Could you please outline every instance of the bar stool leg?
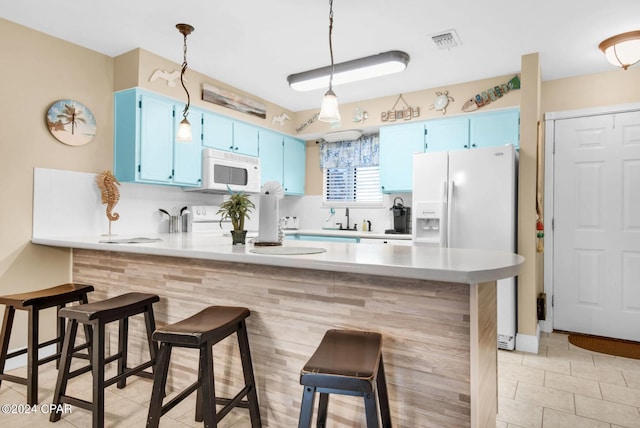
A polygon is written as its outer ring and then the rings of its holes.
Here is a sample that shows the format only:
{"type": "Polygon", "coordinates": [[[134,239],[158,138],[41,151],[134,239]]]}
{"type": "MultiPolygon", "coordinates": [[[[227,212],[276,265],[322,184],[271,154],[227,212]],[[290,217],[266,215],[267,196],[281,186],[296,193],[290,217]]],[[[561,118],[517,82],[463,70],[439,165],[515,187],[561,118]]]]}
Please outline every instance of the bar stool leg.
{"type": "Polygon", "coordinates": [[[158,345],[152,338],[153,333],[156,329],[154,313],[153,310],[152,305],[149,305],[144,313],[146,328],[147,338],[151,360],[154,364],[152,366],[152,373],[155,367],[155,363],[158,352],[158,345]]]}
{"type": "MultiPolygon", "coordinates": [[[[66,390],[73,351],[78,325],[76,320],[69,320],[67,324],[66,334],[64,340],[60,364],[60,368],[58,372],[57,380],[52,403],[55,407],[53,408],[58,408],[60,404],[60,400],[61,396],[66,394],[66,390]]],[[[61,416],[61,412],[53,410],[49,418],[50,422],[55,422],[59,420],[61,416]]]]}
{"type": "MultiPolygon", "coordinates": [[[[118,351],[119,356],[118,361],[118,375],[122,374],[126,371],[127,367],[128,339],[128,318],[124,318],[119,321],[119,328],[118,351]]],[[[126,376],[117,382],[117,388],[120,389],[124,388],[126,385],[126,376]]]]}
{"type": "Polygon", "coordinates": [[[39,309],[33,307],[29,309],[28,332],[27,369],[27,403],[31,406],[37,404],[38,398],[38,366],[39,344],[38,338],[39,336],[39,309]]]}
{"type": "Polygon", "coordinates": [[[311,421],[313,413],[313,409],[315,400],[315,387],[305,386],[301,405],[301,411],[299,421],[298,428],[311,428],[311,421]]]}
{"type": "Polygon", "coordinates": [[[150,405],[147,421],[147,428],[158,428],[160,419],[162,415],[162,411],[163,399],[165,395],[165,390],[168,373],[171,352],[172,346],[163,342],[159,349],[155,367],[154,380],[150,405]]]}
{"type": "Polygon", "coordinates": [[[377,406],[375,393],[364,393],[364,402],[365,406],[366,422],[367,428],[379,428],[377,406]]]}
{"type": "Polygon", "coordinates": [[[378,370],[376,378],[376,385],[380,409],[382,426],[384,428],[390,428],[392,427],[388,397],[388,394],[382,354],[379,363],[378,370]]]}
{"type": "Polygon", "coordinates": [[[255,428],[261,427],[261,421],[257,395],[257,389],[255,381],[250,350],[245,320],[242,320],[240,327],[237,332],[239,348],[243,370],[245,385],[250,385],[250,389],[247,395],[247,399],[249,403],[249,409],[252,427],[255,428]]]}
{"type": "Polygon", "coordinates": [[[203,420],[205,428],[217,428],[217,416],[214,380],[212,345],[211,343],[207,343],[200,348],[199,375],[200,388],[197,391],[202,393],[197,400],[200,406],[201,420],[203,420]]]}
{"type": "MultiPolygon", "coordinates": [[[[12,306],[6,306],[5,308],[3,320],[2,330],[0,342],[0,374],[4,374],[4,370],[12,328],[13,321],[15,312],[15,308],[12,306]]],[[[0,376],[0,385],[2,380],[0,376]]]]}
{"type": "Polygon", "coordinates": [[[93,428],[104,428],[104,415],[105,377],[104,370],[105,360],[104,356],[105,336],[105,324],[99,320],[94,326],[93,331],[93,345],[91,362],[93,379],[93,388],[92,415],[93,419],[92,424],[93,428]]]}
{"type": "Polygon", "coordinates": [[[326,425],[328,407],[329,395],[328,393],[320,393],[319,405],[318,407],[317,428],[324,428],[326,425]]]}
{"type": "MultiPolygon", "coordinates": [[[[56,354],[58,354],[58,358],[57,358],[55,363],[56,365],[56,369],[59,369],[60,362],[60,358],[62,350],[63,343],[65,330],[65,322],[63,318],[57,317],[56,335],[57,339],[56,346],[56,354]]],[[[57,305],[56,309],[57,312],[66,305],[62,305],[57,305]]]]}

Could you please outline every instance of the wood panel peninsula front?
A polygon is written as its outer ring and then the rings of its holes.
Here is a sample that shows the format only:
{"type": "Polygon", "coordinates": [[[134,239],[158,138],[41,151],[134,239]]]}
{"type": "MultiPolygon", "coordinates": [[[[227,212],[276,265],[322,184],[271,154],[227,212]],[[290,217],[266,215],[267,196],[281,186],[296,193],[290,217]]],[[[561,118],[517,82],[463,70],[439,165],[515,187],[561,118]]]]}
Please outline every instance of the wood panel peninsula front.
{"type": "MultiPolygon", "coordinates": [[[[504,252],[383,245],[285,241],[283,248],[291,252],[298,248],[325,248],[326,252],[303,255],[266,255],[253,253],[254,246],[231,246],[230,237],[216,237],[204,234],[165,234],[160,242],[101,244],[98,237],[33,237],[34,244],[73,248],[73,281],[95,285],[94,300],[132,291],[157,293],[162,299],[155,307],[158,324],[176,322],[210,305],[234,305],[250,307],[251,315],[247,321],[262,418],[265,427],[296,427],[302,393],[298,373],[329,328],[361,329],[381,332],[393,422],[396,427],[495,427],[497,408],[497,347],[496,280],[516,275],[524,259],[518,255],[504,252]]],[[[231,394],[241,382],[235,339],[231,338],[214,350],[217,394],[231,394]]],[[[363,404],[355,398],[336,396],[329,405],[333,426],[352,427],[364,423],[363,404]]],[[[172,358],[169,388],[187,385],[195,378],[197,369],[193,365],[193,355],[176,353],[172,358]]],[[[133,365],[144,349],[141,341],[140,347],[130,346],[130,360],[133,365]]],[[[129,332],[143,330],[132,327],[129,332]]]]}

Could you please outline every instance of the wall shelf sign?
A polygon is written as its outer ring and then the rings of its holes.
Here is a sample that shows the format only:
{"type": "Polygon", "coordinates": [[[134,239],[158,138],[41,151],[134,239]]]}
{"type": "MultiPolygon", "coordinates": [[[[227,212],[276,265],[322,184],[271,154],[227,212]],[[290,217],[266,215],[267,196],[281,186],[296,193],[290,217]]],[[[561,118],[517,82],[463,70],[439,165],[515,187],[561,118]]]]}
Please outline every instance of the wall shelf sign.
{"type": "Polygon", "coordinates": [[[397,120],[410,120],[416,118],[420,116],[420,107],[410,107],[401,95],[401,93],[391,109],[387,111],[381,113],[381,122],[393,122],[397,120]],[[397,109],[398,103],[400,100],[404,104],[404,108],[397,109]]]}

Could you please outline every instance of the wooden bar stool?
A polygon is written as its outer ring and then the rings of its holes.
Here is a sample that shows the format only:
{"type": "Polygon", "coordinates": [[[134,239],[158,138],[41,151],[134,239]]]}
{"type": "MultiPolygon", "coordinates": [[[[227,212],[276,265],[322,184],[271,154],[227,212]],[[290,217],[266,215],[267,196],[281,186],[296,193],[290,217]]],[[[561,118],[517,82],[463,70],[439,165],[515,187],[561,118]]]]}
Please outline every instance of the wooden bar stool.
{"type": "MultiPolygon", "coordinates": [[[[27,403],[32,406],[38,403],[38,366],[55,360],[59,361],[65,330],[64,321],[58,320],[56,338],[42,343],[39,342],[39,311],[51,307],[58,307],[58,310],[73,302],[87,303],[87,294],[95,289],[90,285],[68,283],[49,288],[25,293],[0,296],[0,303],[5,305],[4,317],[0,341],[1,345],[0,354],[0,382],[3,380],[27,385],[27,403]],[[16,309],[28,311],[28,343],[27,348],[8,354],[8,348],[16,309]],[[5,363],[9,359],[25,354],[27,353],[27,378],[4,374],[5,363]],[[40,359],[39,349],[56,343],[56,354],[40,359]]],[[[88,347],[84,345],[73,350],[75,351],[88,347]]]]}
{"type": "MultiPolygon", "coordinates": [[[[93,303],[64,308],[59,311],[59,317],[68,318],[67,334],[65,337],[59,371],[52,404],[59,408],[62,402],[92,411],[92,427],[99,428],[104,427],[104,391],[106,387],[116,383],[118,388],[125,388],[127,376],[136,375],[152,378],[152,374],[142,370],[154,366],[157,350],[151,335],[155,329],[155,322],[152,304],[159,301],[158,295],[139,293],[128,293],[93,303]],[[127,368],[128,319],[132,316],[144,313],[150,356],[150,360],[132,368],[127,368]],[[77,329],[79,322],[89,326],[91,341],[90,365],[77,369],[70,373],[70,368],[77,329]],[[93,377],[93,395],[92,402],[65,395],[68,381],[91,370],[93,377]],[[105,358],[105,325],[119,320],[118,353],[105,358]],[[105,379],[105,365],[116,360],[118,361],[117,375],[109,379],[105,379]]],[[[50,416],[50,422],[57,422],[60,418],[62,413],[53,411],[50,416]]]]}
{"type": "Polygon", "coordinates": [[[316,392],[320,392],[320,398],[317,421],[317,427],[325,427],[326,423],[329,394],[333,393],[338,394],[360,396],[364,398],[367,428],[379,427],[376,401],[379,401],[382,427],[388,428],[392,426],[391,421],[381,348],[381,335],[374,332],[342,330],[329,330],[324,337],[313,355],[301,371],[300,382],[304,387],[298,428],[310,428],[316,392]]]}
{"type": "Polygon", "coordinates": [[[205,428],[213,428],[235,407],[249,408],[252,428],[262,427],[261,422],[248,339],[245,320],[251,314],[248,309],[239,307],[211,306],[184,320],[158,329],[153,333],[153,340],[160,342],[157,366],[154,373],[154,381],[147,423],[147,427],[158,427],[160,417],[197,390],[196,421],[204,421],[205,428]],[[245,384],[244,388],[231,399],[216,397],[215,392],[212,346],[233,333],[237,334],[245,384]],[[163,406],[163,401],[172,347],[199,348],[199,359],[198,380],[163,406]],[[225,406],[217,412],[216,403],[225,406]]]}

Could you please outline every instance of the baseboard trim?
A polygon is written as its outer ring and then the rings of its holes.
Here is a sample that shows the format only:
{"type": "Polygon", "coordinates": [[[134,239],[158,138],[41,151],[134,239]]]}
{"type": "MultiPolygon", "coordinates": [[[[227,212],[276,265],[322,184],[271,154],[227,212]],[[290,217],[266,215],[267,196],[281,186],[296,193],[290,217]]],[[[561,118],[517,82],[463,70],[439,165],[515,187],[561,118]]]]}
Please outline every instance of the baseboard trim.
{"type": "MultiPolygon", "coordinates": [[[[27,354],[25,354],[6,360],[4,371],[9,371],[18,368],[27,366],[27,354]]],[[[39,354],[39,359],[44,358],[56,354],[56,344],[51,344],[40,349],[39,354]]],[[[10,353],[21,350],[22,349],[26,349],[26,347],[21,348],[8,351],[10,353]]]]}
{"type": "Polygon", "coordinates": [[[536,328],[536,335],[526,335],[517,333],[516,338],[516,350],[529,353],[533,353],[537,354],[539,348],[541,327],[539,322],[536,328]]]}

